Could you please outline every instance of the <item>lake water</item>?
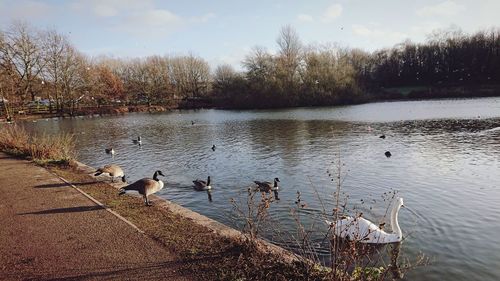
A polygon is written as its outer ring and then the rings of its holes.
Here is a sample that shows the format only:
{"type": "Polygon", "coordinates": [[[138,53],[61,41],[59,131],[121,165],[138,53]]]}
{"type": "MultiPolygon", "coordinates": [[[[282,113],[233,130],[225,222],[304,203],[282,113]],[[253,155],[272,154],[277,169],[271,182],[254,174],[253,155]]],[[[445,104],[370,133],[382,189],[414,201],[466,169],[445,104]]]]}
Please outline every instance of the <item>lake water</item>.
{"type": "Polygon", "coordinates": [[[131,181],[147,176],[151,177],[154,170],[161,169],[166,175],[167,188],[161,191],[159,195],[229,225],[234,225],[229,199],[242,197],[255,180],[281,179],[280,200],[272,205],[270,211],[282,230],[294,233],[295,223],[290,214],[290,209],[295,208],[296,192],[300,190],[302,199],[308,205],[302,211],[304,222],[309,225],[316,221],[315,228],[322,233],[328,229],[320,220],[321,206],[317,193],[330,211],[333,203],[332,194],[336,187],[326,172],[341,160],[344,178],[342,189],[349,196],[349,204],[364,213],[364,217],[376,221],[383,217],[387,203],[380,200],[384,192],[397,190],[409,208],[400,210],[399,221],[406,239],[402,245],[402,252],[411,258],[421,252],[431,259],[430,265],[414,269],[404,277],[410,280],[500,280],[500,167],[500,98],[450,100],[394,102],[386,102],[342,107],[304,108],[280,110],[235,111],[219,110],[178,111],[162,114],[132,114],[120,116],[47,120],[26,124],[36,130],[54,133],[61,131],[74,133],[77,138],[77,147],[80,161],[95,167],[113,162],[123,166],[131,181]],[[212,202],[207,201],[207,193],[193,191],[192,180],[199,178],[205,179],[208,174],[213,180],[212,202]],[[104,148],[113,146],[116,151],[114,159],[104,153],[104,148]],[[144,142],[141,147],[131,144],[139,134],[144,142]],[[385,158],[384,151],[390,151],[393,157],[385,158]],[[217,150],[210,149],[214,143],[217,150]],[[384,133],[385,139],[378,138],[384,133]]]}

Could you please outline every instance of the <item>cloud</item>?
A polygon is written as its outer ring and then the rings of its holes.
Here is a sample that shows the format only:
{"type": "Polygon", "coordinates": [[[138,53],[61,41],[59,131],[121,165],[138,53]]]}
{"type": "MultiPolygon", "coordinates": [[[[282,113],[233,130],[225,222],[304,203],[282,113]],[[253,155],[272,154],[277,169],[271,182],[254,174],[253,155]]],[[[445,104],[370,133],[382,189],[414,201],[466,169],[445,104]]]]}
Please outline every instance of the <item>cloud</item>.
{"type": "Polygon", "coordinates": [[[299,14],[297,17],[298,20],[302,22],[313,22],[314,20],[312,16],[307,14],[299,14]]]}
{"type": "Polygon", "coordinates": [[[448,0],[441,3],[435,5],[427,6],[417,10],[416,13],[419,16],[423,17],[444,16],[453,16],[458,14],[462,12],[466,9],[465,5],[455,3],[454,1],[448,0]]]}
{"type": "Polygon", "coordinates": [[[110,30],[127,33],[139,38],[160,38],[191,24],[205,23],[217,16],[213,13],[208,13],[200,16],[182,17],[167,9],[157,7],[154,1],[150,0],[76,0],[69,6],[79,12],[83,17],[101,21],[101,24],[107,26],[110,30]]]}
{"type": "Polygon", "coordinates": [[[328,7],[322,17],[322,21],[326,23],[331,22],[342,15],[343,8],[341,4],[333,4],[328,7]]]}
{"type": "Polygon", "coordinates": [[[393,43],[401,41],[407,38],[408,36],[407,34],[395,31],[386,30],[377,28],[373,28],[367,27],[363,25],[353,25],[352,28],[353,33],[359,36],[380,40],[384,40],[388,42],[393,42],[393,43]]]}
{"type": "MultiPolygon", "coordinates": [[[[7,17],[13,19],[31,20],[37,18],[41,18],[45,17],[49,15],[54,11],[55,7],[50,6],[49,4],[37,1],[25,0],[27,1],[18,1],[11,3],[9,8],[4,10],[2,7],[0,14],[4,17],[7,17]]],[[[7,3],[6,8],[8,4],[7,3]]]]}
{"type": "Polygon", "coordinates": [[[191,17],[190,20],[191,22],[198,23],[203,23],[207,22],[212,19],[216,17],[216,14],[214,13],[208,13],[201,16],[195,17],[191,17]]]}
{"type": "Polygon", "coordinates": [[[153,2],[150,0],[143,0],[145,1],[137,0],[75,0],[69,5],[73,9],[85,13],[89,12],[98,17],[103,18],[115,17],[125,12],[130,11],[148,10],[154,8],[153,2]]]}

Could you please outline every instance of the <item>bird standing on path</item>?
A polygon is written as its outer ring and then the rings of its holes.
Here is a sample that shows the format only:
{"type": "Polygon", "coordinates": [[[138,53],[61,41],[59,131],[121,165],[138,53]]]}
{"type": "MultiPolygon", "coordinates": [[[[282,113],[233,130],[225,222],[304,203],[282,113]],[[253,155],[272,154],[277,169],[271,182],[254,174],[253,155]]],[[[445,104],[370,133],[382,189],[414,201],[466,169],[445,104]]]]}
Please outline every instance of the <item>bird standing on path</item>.
{"type": "Polygon", "coordinates": [[[148,199],[148,196],[155,193],[164,188],[164,183],[158,179],[158,176],[165,176],[160,170],[156,170],[154,174],[152,179],[150,178],[144,178],[137,181],[120,189],[119,195],[122,195],[126,193],[126,191],[136,191],[143,196],[146,206],[152,206],[148,199]]]}
{"type": "Polygon", "coordinates": [[[98,176],[102,174],[107,174],[112,178],[112,182],[114,182],[115,177],[120,177],[122,178],[122,182],[126,182],[126,178],[122,169],[122,168],[117,165],[113,164],[109,164],[111,165],[106,165],[101,168],[97,169],[96,174],[95,172],[94,176],[98,176]]]}

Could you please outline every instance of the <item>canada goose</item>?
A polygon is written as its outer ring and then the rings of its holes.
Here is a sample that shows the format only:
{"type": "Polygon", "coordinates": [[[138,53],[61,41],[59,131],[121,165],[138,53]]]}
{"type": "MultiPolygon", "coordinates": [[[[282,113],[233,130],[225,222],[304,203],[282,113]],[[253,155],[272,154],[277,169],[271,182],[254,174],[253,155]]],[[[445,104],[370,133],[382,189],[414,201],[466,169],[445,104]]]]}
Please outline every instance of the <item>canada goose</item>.
{"type": "Polygon", "coordinates": [[[392,156],[391,152],[390,151],[386,151],[385,154],[386,157],[388,158],[392,156]]]}
{"type": "Polygon", "coordinates": [[[276,191],[279,189],[278,184],[278,182],[280,182],[279,178],[275,178],[274,180],[274,184],[270,182],[264,181],[266,182],[254,181],[255,184],[257,184],[257,190],[258,188],[261,192],[265,192],[269,193],[271,191],[276,191]]]}
{"type": "Polygon", "coordinates": [[[216,147],[216,145],[214,144],[211,149],[214,151],[215,151],[216,147]]]}
{"type": "Polygon", "coordinates": [[[402,238],[402,232],[398,222],[398,215],[400,208],[404,206],[402,198],[396,198],[393,204],[390,219],[392,229],[392,233],[388,233],[381,229],[381,228],[370,221],[360,216],[355,218],[349,216],[339,220],[334,223],[327,220],[324,221],[334,230],[334,235],[352,241],[356,241],[361,243],[378,244],[394,243],[401,242],[402,238]]]}
{"type": "Polygon", "coordinates": [[[138,136],[138,137],[139,138],[135,139],[132,140],[134,144],[142,145],[140,144],[142,144],[141,137],[142,136],[138,136]]]}
{"type": "Polygon", "coordinates": [[[105,151],[108,155],[109,154],[114,155],[115,154],[115,150],[112,148],[106,148],[105,151]]]}
{"type": "Polygon", "coordinates": [[[118,165],[112,164],[110,165],[105,165],[104,167],[97,169],[96,174],[95,172],[94,176],[98,176],[104,173],[110,175],[108,176],[112,177],[112,182],[114,182],[114,178],[116,177],[120,177],[122,178],[122,182],[126,182],[126,178],[122,169],[118,165]]]}
{"type": "Polygon", "coordinates": [[[137,181],[120,189],[119,195],[123,195],[127,191],[138,191],[144,198],[146,206],[152,206],[148,199],[148,196],[160,190],[164,187],[164,183],[158,179],[158,176],[165,176],[160,170],[156,170],[153,176],[153,179],[149,178],[144,178],[137,181]]]}
{"type": "Polygon", "coordinates": [[[211,179],[209,175],[206,182],[202,180],[197,179],[193,181],[194,185],[194,189],[200,191],[206,190],[210,190],[211,189],[210,182],[211,179]]]}

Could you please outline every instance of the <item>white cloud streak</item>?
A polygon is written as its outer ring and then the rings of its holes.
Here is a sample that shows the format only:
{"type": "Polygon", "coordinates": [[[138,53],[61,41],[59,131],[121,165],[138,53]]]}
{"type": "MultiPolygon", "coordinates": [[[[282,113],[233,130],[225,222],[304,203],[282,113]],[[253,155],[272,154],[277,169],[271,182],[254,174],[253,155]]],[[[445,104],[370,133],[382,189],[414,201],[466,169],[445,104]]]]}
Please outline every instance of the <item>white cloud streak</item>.
{"type": "Polygon", "coordinates": [[[343,9],[342,5],[340,4],[333,4],[328,7],[322,17],[322,22],[327,23],[334,21],[337,18],[341,16],[343,9]]]}
{"type": "Polygon", "coordinates": [[[466,10],[465,6],[461,4],[458,4],[451,0],[448,0],[441,3],[434,5],[426,6],[416,11],[416,15],[423,17],[428,17],[443,16],[448,17],[457,15],[466,10]]]}
{"type": "Polygon", "coordinates": [[[314,20],[314,19],[311,15],[305,14],[299,14],[297,17],[297,19],[301,22],[313,22],[314,20]]]}
{"type": "Polygon", "coordinates": [[[400,32],[376,28],[372,28],[362,25],[353,25],[352,28],[353,33],[356,35],[373,39],[382,40],[389,42],[398,42],[404,40],[409,36],[407,34],[400,32]]]}
{"type": "Polygon", "coordinates": [[[70,5],[73,9],[79,12],[84,16],[90,15],[99,20],[104,20],[108,25],[111,30],[128,33],[141,38],[147,37],[151,38],[162,37],[191,24],[206,23],[217,16],[213,13],[208,13],[200,16],[184,17],[178,15],[167,9],[156,8],[155,3],[151,0],[76,0],[70,5]]]}
{"type": "Polygon", "coordinates": [[[37,1],[25,0],[17,1],[17,2],[8,9],[6,4],[6,7],[1,9],[0,14],[3,17],[8,17],[14,19],[30,20],[45,17],[49,15],[54,11],[55,7],[49,5],[49,4],[37,1]]]}

